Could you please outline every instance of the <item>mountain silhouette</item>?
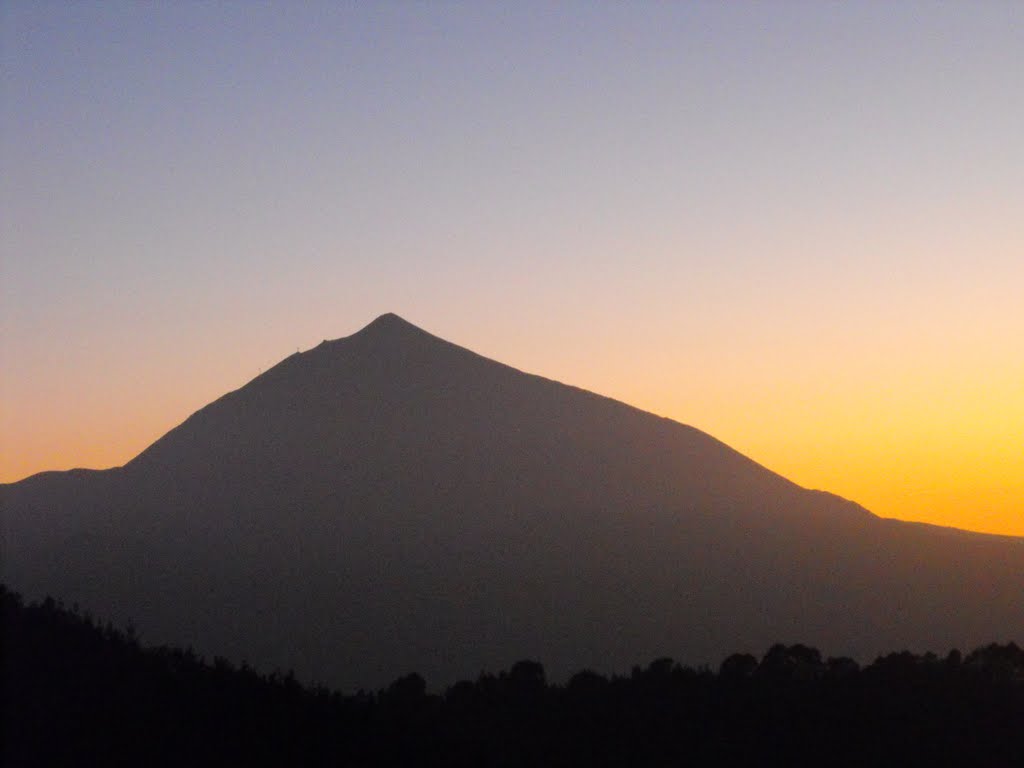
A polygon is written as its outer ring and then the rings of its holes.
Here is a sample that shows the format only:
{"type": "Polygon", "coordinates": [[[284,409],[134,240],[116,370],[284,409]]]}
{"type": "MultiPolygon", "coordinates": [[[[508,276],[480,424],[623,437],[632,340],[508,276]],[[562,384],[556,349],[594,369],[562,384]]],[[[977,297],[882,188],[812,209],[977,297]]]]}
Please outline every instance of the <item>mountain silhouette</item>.
{"type": "Polygon", "coordinates": [[[698,430],[592,393],[513,369],[431,335],[390,313],[351,335],[290,356],[255,379],[201,409],[121,468],[43,473],[0,488],[4,581],[30,598],[52,594],[116,622],[133,621],[144,641],[174,643],[345,688],[376,687],[414,669],[438,686],[525,658],[540,658],[554,678],[582,668],[618,671],[640,659],[670,656],[691,664],[715,663],[729,652],[797,640],[863,659],[892,648],[945,649],[1024,637],[1024,540],[882,519],[835,495],[801,488],[698,430]]]}

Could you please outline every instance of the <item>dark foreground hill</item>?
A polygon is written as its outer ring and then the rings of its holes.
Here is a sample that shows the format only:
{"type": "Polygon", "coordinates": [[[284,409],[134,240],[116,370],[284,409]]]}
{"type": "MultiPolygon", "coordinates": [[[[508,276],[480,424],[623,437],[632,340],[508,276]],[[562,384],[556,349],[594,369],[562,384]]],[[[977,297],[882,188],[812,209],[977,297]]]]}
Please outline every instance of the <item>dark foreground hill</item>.
{"type": "Polygon", "coordinates": [[[773,646],[760,660],[744,654],[727,657],[716,674],[659,659],[627,676],[610,678],[583,670],[562,686],[549,684],[539,662],[519,661],[507,671],[453,684],[441,695],[429,695],[419,675],[403,676],[379,692],[346,697],[323,689],[309,690],[287,675],[262,676],[219,659],[210,664],[189,651],[165,647],[144,650],[132,636],[69,611],[51,601],[29,606],[0,586],[0,620],[5,629],[0,668],[0,764],[13,768],[75,766],[412,766],[787,766],[1018,766],[1024,763],[1020,724],[1024,716],[1024,652],[1014,645],[990,645],[961,657],[890,653],[861,670],[849,659],[826,659],[807,645],[773,646]]]}
{"type": "Polygon", "coordinates": [[[120,469],[40,474],[0,489],[3,531],[2,579],[31,598],[50,593],[119,622],[133,621],[146,641],[194,646],[201,653],[248,661],[260,669],[294,668],[300,677],[346,688],[375,687],[413,669],[435,684],[505,667],[519,657],[543,658],[554,678],[578,669],[622,670],[637,659],[672,656],[693,664],[715,661],[728,652],[796,639],[864,660],[890,648],[964,647],[1024,637],[1024,541],[884,520],[831,494],[802,489],[696,429],[491,361],[426,333],[393,315],[384,315],[356,334],[289,357],[245,386],[203,408],[120,469]]]}

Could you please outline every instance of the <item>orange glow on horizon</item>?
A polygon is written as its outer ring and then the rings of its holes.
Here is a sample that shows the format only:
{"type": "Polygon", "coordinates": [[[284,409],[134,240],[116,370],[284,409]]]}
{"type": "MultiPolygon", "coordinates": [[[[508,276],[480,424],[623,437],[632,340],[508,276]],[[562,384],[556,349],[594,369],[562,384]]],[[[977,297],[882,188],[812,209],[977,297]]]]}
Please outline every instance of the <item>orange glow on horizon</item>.
{"type": "MultiPolygon", "coordinates": [[[[877,515],[1006,535],[1024,536],[1024,454],[1019,449],[1019,436],[1024,433],[1024,402],[1014,396],[1014,375],[980,384],[971,381],[935,386],[936,372],[923,370],[903,382],[904,389],[873,392],[856,379],[831,386],[797,368],[776,387],[715,386],[714,380],[729,381],[719,370],[699,379],[678,373],[663,377],[660,387],[631,378],[616,390],[614,383],[623,383],[610,364],[552,376],[578,385],[584,377],[604,381],[591,389],[704,430],[760,463],[803,486],[832,492],[859,503],[877,515]],[[682,396],[670,386],[685,379],[689,382],[682,396]]],[[[69,406],[45,409],[40,403],[35,414],[0,412],[5,439],[0,446],[0,482],[11,482],[41,471],[81,467],[102,468],[122,465],[207,402],[231,388],[205,381],[192,388],[134,403],[93,400],[87,416],[69,406]]]]}

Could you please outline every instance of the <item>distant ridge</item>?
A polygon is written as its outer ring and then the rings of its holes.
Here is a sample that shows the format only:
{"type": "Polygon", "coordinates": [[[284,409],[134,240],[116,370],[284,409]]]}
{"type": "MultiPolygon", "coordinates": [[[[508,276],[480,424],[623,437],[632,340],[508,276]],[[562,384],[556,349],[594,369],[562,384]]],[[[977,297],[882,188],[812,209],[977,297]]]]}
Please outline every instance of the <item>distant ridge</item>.
{"type": "Polygon", "coordinates": [[[971,647],[997,639],[1024,639],[1024,539],[970,534],[886,520],[830,493],[804,490],[699,430],[595,394],[510,368],[430,334],[389,312],[355,333],[292,355],[240,388],[208,404],[117,470],[46,473],[0,488],[4,580],[31,599],[49,593],[121,622],[133,619],[145,639],[178,644],[271,669],[276,666],[344,688],[375,687],[413,669],[438,682],[463,678],[525,658],[542,659],[554,678],[569,671],[668,655],[690,664],[716,661],[728,652],[797,639],[863,659],[894,648],[971,647]]]}

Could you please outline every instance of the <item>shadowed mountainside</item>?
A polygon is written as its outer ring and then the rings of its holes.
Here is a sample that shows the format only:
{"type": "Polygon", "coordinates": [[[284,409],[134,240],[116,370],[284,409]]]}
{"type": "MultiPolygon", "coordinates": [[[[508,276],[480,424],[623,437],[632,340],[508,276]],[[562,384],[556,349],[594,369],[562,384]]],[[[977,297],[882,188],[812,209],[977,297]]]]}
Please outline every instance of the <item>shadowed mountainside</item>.
{"type": "Polygon", "coordinates": [[[31,598],[50,593],[121,622],[132,618],[145,640],[179,644],[268,668],[294,668],[301,677],[344,687],[375,686],[413,669],[441,683],[529,657],[542,659],[555,677],[583,667],[619,669],[636,659],[670,655],[690,663],[710,662],[731,651],[795,638],[863,659],[891,648],[969,647],[996,639],[1024,638],[1024,539],[980,535],[884,520],[832,494],[802,489],[697,430],[588,392],[517,371],[442,340],[388,314],[355,334],[297,354],[194,414],[120,469],[45,473],[0,488],[3,531],[2,579],[31,598]]]}

